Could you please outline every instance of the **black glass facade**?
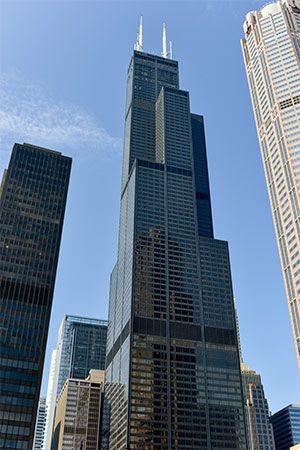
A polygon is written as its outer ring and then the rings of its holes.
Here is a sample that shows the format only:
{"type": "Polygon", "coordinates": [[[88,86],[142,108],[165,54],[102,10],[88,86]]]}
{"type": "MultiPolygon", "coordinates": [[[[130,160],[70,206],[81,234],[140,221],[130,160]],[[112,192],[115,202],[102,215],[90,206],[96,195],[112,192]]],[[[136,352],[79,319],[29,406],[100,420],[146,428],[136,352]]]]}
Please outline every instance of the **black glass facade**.
{"type": "Polygon", "coordinates": [[[111,280],[106,368],[107,398],[110,405],[110,449],[182,450],[195,449],[247,449],[246,444],[240,370],[236,333],[230,267],[227,243],[213,238],[213,230],[204,132],[203,117],[190,113],[189,93],[179,89],[177,61],[135,51],[130,64],[128,74],[119,242],[117,263],[112,273],[111,280]]]}
{"type": "Polygon", "coordinates": [[[2,181],[0,195],[0,318],[1,325],[0,338],[0,448],[32,450],[34,431],[49,323],[56,272],[71,167],[71,159],[53,151],[26,144],[14,144],[11,159],[2,181]]]}

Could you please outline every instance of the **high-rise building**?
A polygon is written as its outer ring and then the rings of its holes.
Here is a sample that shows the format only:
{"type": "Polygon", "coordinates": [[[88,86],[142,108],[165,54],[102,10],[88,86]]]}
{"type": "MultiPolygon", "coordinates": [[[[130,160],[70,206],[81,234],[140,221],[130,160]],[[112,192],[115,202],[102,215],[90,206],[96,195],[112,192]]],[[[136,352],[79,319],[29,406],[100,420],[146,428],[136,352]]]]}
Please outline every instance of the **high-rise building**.
{"type": "Polygon", "coordinates": [[[33,450],[43,450],[44,437],[45,433],[46,417],[46,399],[45,397],[41,397],[39,401],[35,430],[33,446],[33,450]]]}
{"type": "Polygon", "coordinates": [[[107,333],[107,321],[91,318],[70,315],[66,315],[63,320],[59,329],[57,349],[53,351],[48,384],[48,389],[46,401],[47,405],[47,421],[45,441],[45,450],[50,450],[53,428],[53,424],[56,402],[66,379],[71,378],[85,379],[88,375],[91,369],[95,369],[104,370],[105,366],[106,343],[107,333]]]}
{"type": "Polygon", "coordinates": [[[248,367],[245,363],[241,363],[245,408],[246,424],[249,450],[275,450],[273,431],[267,399],[266,399],[260,375],[248,367]]]}
{"type": "Polygon", "coordinates": [[[65,383],[59,395],[56,408],[54,427],[54,432],[51,449],[54,450],[84,450],[100,450],[100,435],[101,413],[102,402],[104,386],[104,371],[98,370],[91,370],[88,377],[84,380],[75,378],[68,378],[65,383]]]}
{"type": "Polygon", "coordinates": [[[69,179],[71,167],[71,159],[58,152],[26,144],[15,144],[8,168],[3,177],[0,199],[0,324],[1,328],[0,347],[0,448],[32,450],[36,418],[52,302],[69,179]]]}
{"type": "Polygon", "coordinates": [[[288,406],[277,412],[272,415],[271,419],[273,426],[275,442],[276,450],[289,450],[293,446],[300,444],[300,405],[292,404],[288,406]]]}
{"type": "Polygon", "coordinates": [[[300,146],[300,0],[281,0],[264,6],[261,10],[247,13],[244,29],[245,37],[242,41],[242,47],[262,157],[279,251],[288,305],[299,367],[300,367],[300,224],[299,220],[300,210],[300,166],[299,162],[300,146]]]}
{"type": "Polygon", "coordinates": [[[139,42],[128,69],[122,185],[118,259],[111,277],[106,372],[106,397],[110,406],[110,450],[134,449],[161,450],[215,449],[219,448],[246,449],[243,402],[228,247],[226,242],[214,239],[211,211],[203,117],[190,113],[189,94],[179,88],[178,62],[166,57],[165,45],[163,57],[143,52],[139,42]]]}
{"type": "Polygon", "coordinates": [[[50,368],[48,382],[46,400],[46,414],[45,429],[43,445],[43,450],[50,450],[51,446],[52,432],[53,428],[53,424],[55,413],[56,400],[57,384],[58,370],[56,370],[57,364],[57,358],[58,352],[56,348],[52,351],[50,368]]]}

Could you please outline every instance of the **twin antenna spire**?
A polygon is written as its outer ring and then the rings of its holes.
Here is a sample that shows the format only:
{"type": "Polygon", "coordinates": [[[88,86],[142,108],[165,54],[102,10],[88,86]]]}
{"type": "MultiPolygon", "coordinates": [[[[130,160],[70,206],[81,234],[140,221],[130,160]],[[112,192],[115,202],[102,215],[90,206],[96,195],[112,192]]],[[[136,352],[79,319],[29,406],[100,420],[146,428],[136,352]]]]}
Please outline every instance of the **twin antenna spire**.
{"type": "MultiPolygon", "coordinates": [[[[169,45],[169,52],[167,49],[167,45],[166,26],[164,22],[163,24],[163,32],[162,41],[163,39],[162,46],[163,50],[161,54],[165,58],[173,59],[172,58],[172,43],[170,40],[169,45]]],[[[139,32],[137,34],[137,38],[136,42],[134,46],[134,49],[138,51],[143,51],[143,18],[141,15],[140,20],[139,32]]]]}

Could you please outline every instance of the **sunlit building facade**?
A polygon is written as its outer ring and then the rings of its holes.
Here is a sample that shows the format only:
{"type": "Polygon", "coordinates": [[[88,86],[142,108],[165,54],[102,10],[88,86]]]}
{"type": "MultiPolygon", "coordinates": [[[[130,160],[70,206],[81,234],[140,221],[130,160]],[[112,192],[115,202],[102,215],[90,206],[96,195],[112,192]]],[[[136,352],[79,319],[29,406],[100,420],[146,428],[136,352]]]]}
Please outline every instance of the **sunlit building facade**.
{"type": "Polygon", "coordinates": [[[281,0],[275,3],[268,4],[258,11],[250,12],[246,17],[242,47],[260,146],[274,222],[292,327],[299,367],[300,367],[300,209],[300,49],[300,0],[281,0]]]}
{"type": "Polygon", "coordinates": [[[8,169],[4,175],[0,192],[0,327],[1,331],[0,342],[0,448],[30,450],[32,449],[42,376],[58,259],[65,209],[72,160],[58,152],[27,144],[14,144],[8,169]]]}
{"type": "Polygon", "coordinates": [[[128,69],[124,146],[118,257],[111,279],[106,367],[106,398],[110,407],[110,450],[136,449],[159,450],[217,449],[222,448],[246,450],[243,402],[229,258],[227,242],[214,239],[211,211],[203,117],[190,113],[189,94],[179,88],[178,63],[174,60],[135,50],[128,69]]]}
{"type": "Polygon", "coordinates": [[[91,370],[88,377],[84,380],[76,378],[68,378],[65,383],[59,395],[56,407],[54,426],[54,432],[51,446],[51,450],[102,450],[100,435],[101,413],[104,385],[104,371],[98,370],[91,370]]]}

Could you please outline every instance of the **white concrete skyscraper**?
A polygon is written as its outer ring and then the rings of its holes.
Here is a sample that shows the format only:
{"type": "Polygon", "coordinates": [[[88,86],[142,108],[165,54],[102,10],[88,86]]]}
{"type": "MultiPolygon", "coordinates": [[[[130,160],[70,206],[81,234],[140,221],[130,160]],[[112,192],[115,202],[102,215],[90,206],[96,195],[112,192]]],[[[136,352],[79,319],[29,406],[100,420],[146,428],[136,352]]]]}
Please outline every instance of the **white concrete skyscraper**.
{"type": "Polygon", "coordinates": [[[242,47],[257,129],[274,223],[278,245],[293,333],[299,367],[300,367],[300,219],[300,34],[300,0],[281,0],[265,6],[260,10],[248,13],[244,25],[244,33],[245,37],[242,41],[242,47]]]}

